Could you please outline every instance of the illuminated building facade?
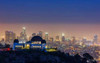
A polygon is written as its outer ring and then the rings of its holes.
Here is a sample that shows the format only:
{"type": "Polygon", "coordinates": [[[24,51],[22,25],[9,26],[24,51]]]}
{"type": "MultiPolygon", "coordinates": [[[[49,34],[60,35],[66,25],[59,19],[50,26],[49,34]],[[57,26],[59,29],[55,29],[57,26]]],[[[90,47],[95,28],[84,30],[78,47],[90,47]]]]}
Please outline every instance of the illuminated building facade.
{"type": "Polygon", "coordinates": [[[41,31],[39,31],[37,35],[38,36],[42,37],[43,32],[41,31]]]}
{"type": "Polygon", "coordinates": [[[61,36],[62,42],[65,42],[65,35],[66,34],[62,33],[62,38],[61,36]]]}
{"type": "Polygon", "coordinates": [[[53,42],[54,40],[54,38],[52,36],[50,39],[50,42],[53,42]]]}
{"type": "Polygon", "coordinates": [[[82,42],[84,45],[87,41],[88,40],[84,37],[82,40],[82,42]]]}
{"type": "Polygon", "coordinates": [[[36,36],[36,33],[34,33],[33,32],[32,37],[36,36]]]}
{"type": "Polygon", "coordinates": [[[48,32],[45,32],[45,40],[48,41],[48,32]]]}
{"type": "Polygon", "coordinates": [[[16,37],[16,34],[14,32],[10,31],[6,31],[5,34],[5,41],[11,43],[13,42],[16,37]]]}
{"type": "Polygon", "coordinates": [[[96,35],[94,35],[93,43],[98,43],[98,36],[96,35]]]}
{"type": "Polygon", "coordinates": [[[25,43],[19,43],[19,41],[17,40],[15,40],[13,46],[13,50],[18,49],[45,49],[46,43],[45,39],[44,41],[40,36],[34,36],[31,40],[25,43]]]}
{"type": "Polygon", "coordinates": [[[20,34],[19,42],[21,43],[25,43],[27,40],[26,29],[25,27],[22,28],[23,30],[20,34]]]}
{"type": "Polygon", "coordinates": [[[60,41],[59,38],[59,36],[56,36],[56,40],[54,41],[60,41]]]}
{"type": "Polygon", "coordinates": [[[77,42],[75,37],[73,35],[72,40],[72,44],[74,44],[75,46],[76,42],[77,42]]]}

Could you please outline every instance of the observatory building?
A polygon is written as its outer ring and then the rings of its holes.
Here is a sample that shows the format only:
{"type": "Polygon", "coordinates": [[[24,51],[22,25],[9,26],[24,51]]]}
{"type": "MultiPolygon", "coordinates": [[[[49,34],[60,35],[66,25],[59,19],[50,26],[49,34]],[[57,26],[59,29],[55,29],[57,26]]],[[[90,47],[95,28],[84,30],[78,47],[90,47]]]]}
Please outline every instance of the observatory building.
{"type": "Polygon", "coordinates": [[[33,38],[29,41],[24,43],[21,43],[17,40],[19,39],[15,39],[13,45],[13,50],[20,49],[45,49],[46,45],[46,41],[44,40],[39,36],[36,36],[32,37],[33,38]]]}

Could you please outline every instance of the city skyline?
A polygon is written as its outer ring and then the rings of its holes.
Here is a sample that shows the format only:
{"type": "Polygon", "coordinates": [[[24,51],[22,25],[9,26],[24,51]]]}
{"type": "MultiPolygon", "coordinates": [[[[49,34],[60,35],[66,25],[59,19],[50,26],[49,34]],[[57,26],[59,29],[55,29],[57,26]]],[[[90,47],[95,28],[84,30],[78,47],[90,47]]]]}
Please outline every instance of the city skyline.
{"type": "MultiPolygon", "coordinates": [[[[4,38],[4,32],[8,30],[15,32],[18,36],[22,30],[21,28],[24,26],[27,28],[27,35],[31,36],[30,35],[35,32],[35,33],[39,31],[48,32],[49,32],[49,35],[54,37],[54,36],[62,34],[60,33],[65,33],[67,38],[68,37],[74,36],[78,38],[87,37],[85,38],[92,39],[95,33],[96,34],[99,36],[100,36],[100,29],[99,31],[100,23],[100,17],[99,19],[100,13],[100,3],[99,5],[100,0],[83,0],[85,1],[80,0],[74,1],[76,0],[63,0],[65,1],[59,0],[42,0],[43,1],[39,0],[38,1],[36,0],[29,1],[27,0],[20,0],[12,1],[14,0],[9,1],[7,0],[3,1],[4,0],[0,1],[0,40],[3,36],[4,38]]],[[[100,41],[100,38],[99,39],[100,41]]]]}
{"type": "MultiPolygon", "coordinates": [[[[66,25],[62,24],[22,24],[24,25],[20,24],[15,24],[17,25],[13,24],[3,24],[5,25],[0,25],[1,28],[1,26],[5,27],[0,29],[2,30],[0,32],[1,32],[0,36],[0,40],[3,36],[4,38],[5,32],[5,31],[9,30],[7,31],[14,31],[12,32],[16,33],[17,36],[19,36],[22,31],[22,27],[25,26],[26,28],[26,32],[29,37],[30,35],[31,37],[32,33],[37,33],[39,31],[43,31],[44,33],[47,32],[49,33],[49,37],[53,37],[56,38],[54,37],[58,35],[61,36],[61,33],[64,33],[66,37],[66,38],[70,38],[74,36],[78,39],[83,39],[81,38],[85,37],[89,40],[93,39],[93,36],[96,34],[99,36],[100,36],[100,31],[99,33],[100,29],[99,31],[99,25],[93,25],[95,26],[91,25],[81,24],[82,25],[76,24],[70,24],[72,25],[66,24],[68,25],[64,24],[66,25]]],[[[99,41],[100,39],[99,37],[98,37],[99,41]]]]}
{"type": "Polygon", "coordinates": [[[0,56],[0,63],[45,63],[90,63],[95,63],[100,62],[100,0],[0,0],[0,56]]]}

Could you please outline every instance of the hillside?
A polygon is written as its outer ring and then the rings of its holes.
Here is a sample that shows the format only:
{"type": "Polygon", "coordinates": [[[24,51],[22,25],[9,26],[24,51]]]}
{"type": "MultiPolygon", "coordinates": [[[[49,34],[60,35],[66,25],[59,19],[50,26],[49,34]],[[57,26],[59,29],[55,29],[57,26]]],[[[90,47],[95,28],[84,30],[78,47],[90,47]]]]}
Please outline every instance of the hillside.
{"type": "Polygon", "coordinates": [[[42,52],[39,50],[24,50],[22,51],[4,51],[0,52],[0,63],[90,63],[88,62],[92,63],[96,63],[96,62],[93,58],[92,56],[91,56],[87,53],[84,54],[82,58],[81,56],[77,54],[73,56],[69,55],[69,53],[66,53],[66,54],[62,52],[59,51],[55,52],[42,52]]]}

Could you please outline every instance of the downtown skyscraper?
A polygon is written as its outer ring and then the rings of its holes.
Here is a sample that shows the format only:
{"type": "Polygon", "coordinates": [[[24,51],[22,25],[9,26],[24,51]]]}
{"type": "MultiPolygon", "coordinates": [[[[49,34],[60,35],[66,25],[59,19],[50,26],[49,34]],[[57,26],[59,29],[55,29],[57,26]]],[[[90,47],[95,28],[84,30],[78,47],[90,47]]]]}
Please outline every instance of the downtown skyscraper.
{"type": "Polygon", "coordinates": [[[16,37],[16,34],[14,32],[10,31],[6,31],[5,34],[5,42],[7,42],[12,43],[16,37]]]}
{"type": "Polygon", "coordinates": [[[61,41],[64,42],[65,42],[65,35],[66,34],[62,33],[61,41]]]}
{"type": "Polygon", "coordinates": [[[26,29],[24,26],[22,29],[22,32],[20,34],[19,40],[21,43],[25,43],[27,40],[26,29]]]}
{"type": "Polygon", "coordinates": [[[43,32],[41,31],[40,30],[37,34],[37,36],[43,37],[43,32]]]}
{"type": "Polygon", "coordinates": [[[48,32],[45,32],[45,40],[48,41],[48,32]]]}

